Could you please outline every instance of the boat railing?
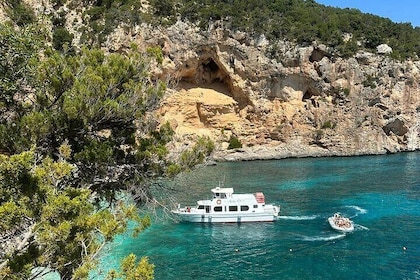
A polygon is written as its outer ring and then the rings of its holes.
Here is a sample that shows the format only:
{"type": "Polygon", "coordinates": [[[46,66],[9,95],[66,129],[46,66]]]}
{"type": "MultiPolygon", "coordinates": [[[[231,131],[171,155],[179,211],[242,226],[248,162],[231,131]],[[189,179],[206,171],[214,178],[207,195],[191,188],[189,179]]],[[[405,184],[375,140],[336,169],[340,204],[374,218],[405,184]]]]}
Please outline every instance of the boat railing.
{"type": "Polygon", "coordinates": [[[187,213],[204,213],[205,211],[205,209],[197,209],[197,207],[193,206],[186,206],[182,208],[178,208],[178,212],[187,213]]]}

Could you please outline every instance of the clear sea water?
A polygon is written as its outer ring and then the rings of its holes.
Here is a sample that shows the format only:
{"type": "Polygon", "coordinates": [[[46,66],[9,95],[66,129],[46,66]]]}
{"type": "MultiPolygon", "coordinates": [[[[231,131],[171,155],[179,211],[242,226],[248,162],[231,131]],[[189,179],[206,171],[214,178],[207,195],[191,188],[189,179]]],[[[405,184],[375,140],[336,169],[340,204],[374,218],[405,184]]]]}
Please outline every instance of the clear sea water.
{"type": "MultiPolygon", "coordinates": [[[[101,269],[105,270],[116,267],[123,256],[134,253],[139,257],[146,255],[155,266],[155,279],[195,279],[369,279],[420,279],[420,152],[389,155],[354,157],[291,159],[226,163],[219,163],[215,166],[208,166],[186,174],[172,183],[171,188],[177,190],[166,193],[183,205],[194,205],[196,200],[209,197],[211,188],[223,181],[226,187],[233,186],[236,193],[264,191],[267,203],[281,204],[280,218],[272,223],[216,224],[196,224],[180,223],[167,218],[157,219],[152,226],[136,238],[121,235],[106,251],[101,260],[101,269]],[[356,230],[348,234],[339,233],[329,227],[327,217],[338,211],[355,221],[356,230]]],[[[92,276],[92,279],[103,279],[103,276],[92,276]]]]}

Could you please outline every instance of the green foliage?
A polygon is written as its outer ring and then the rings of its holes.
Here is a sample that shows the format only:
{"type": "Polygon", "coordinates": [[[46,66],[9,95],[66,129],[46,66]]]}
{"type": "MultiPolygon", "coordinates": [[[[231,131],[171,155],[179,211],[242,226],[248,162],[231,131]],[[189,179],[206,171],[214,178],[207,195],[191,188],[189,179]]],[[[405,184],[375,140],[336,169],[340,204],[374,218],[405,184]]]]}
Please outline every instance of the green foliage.
{"type": "MultiPolygon", "coordinates": [[[[35,101],[30,107],[22,103],[12,101],[19,89],[13,81],[20,80],[20,77],[9,77],[6,70],[3,84],[6,89],[1,97],[4,105],[12,111],[18,106],[28,112],[10,123],[0,123],[0,149],[18,152],[29,149],[33,143],[42,148],[47,149],[47,153],[54,154],[63,141],[67,139],[68,143],[72,148],[76,159],[85,162],[92,162],[103,161],[107,163],[116,163],[127,158],[120,145],[133,144],[135,128],[134,120],[142,117],[145,112],[153,108],[163,94],[166,86],[159,82],[155,83],[150,79],[148,69],[148,58],[136,52],[130,53],[126,56],[118,54],[105,55],[101,50],[93,49],[83,49],[81,53],[69,56],[55,52],[46,52],[46,57],[33,72],[35,76],[31,80],[36,88],[35,101]],[[98,133],[108,128],[112,132],[109,138],[98,137],[98,133]]],[[[11,68],[15,68],[26,61],[21,61],[11,68]]],[[[10,76],[15,75],[11,70],[10,76]]],[[[157,138],[157,134],[151,135],[157,138]]],[[[163,149],[158,147],[157,151],[163,149]]]]}
{"type": "Polygon", "coordinates": [[[27,25],[35,22],[35,16],[34,11],[23,2],[24,1],[18,0],[7,0],[5,1],[8,7],[7,11],[8,15],[12,20],[15,23],[19,26],[25,26],[27,25]]]}
{"type": "MultiPolygon", "coordinates": [[[[111,188],[121,187],[128,184],[144,182],[147,178],[160,176],[166,172],[167,162],[165,158],[168,153],[165,145],[170,141],[173,133],[168,124],[164,125],[158,130],[155,120],[146,118],[146,112],[153,110],[166,89],[165,83],[151,80],[149,69],[149,57],[133,50],[124,55],[118,54],[105,55],[102,50],[83,48],[80,53],[62,53],[46,49],[41,59],[35,56],[31,64],[33,46],[29,46],[33,36],[23,35],[6,26],[1,37],[5,45],[1,45],[0,49],[4,54],[3,59],[5,71],[0,74],[0,86],[4,89],[0,96],[3,112],[9,112],[8,117],[0,118],[0,151],[6,151],[11,154],[17,153],[30,149],[34,144],[42,154],[60,158],[79,165],[85,171],[80,173],[79,180],[86,183],[96,180],[102,182],[91,187],[98,192],[113,193],[106,184],[114,184],[108,180],[97,179],[103,177],[113,178],[120,183],[111,188]],[[127,167],[127,171],[117,173],[124,177],[117,179],[114,174],[108,175],[120,166],[127,167]],[[23,58],[28,54],[29,59],[14,61],[14,53],[23,58]],[[16,98],[16,95],[25,93],[29,89],[27,98],[16,98]],[[68,148],[65,156],[61,149],[64,142],[68,148]],[[25,38],[29,38],[28,43],[22,46],[25,38]],[[28,69],[26,74],[17,68],[28,69]],[[27,82],[17,87],[21,81],[27,82]],[[12,76],[20,72],[21,76],[12,76]],[[141,131],[137,136],[135,131],[141,131]],[[138,167],[133,168],[130,164],[138,167]]],[[[63,24],[58,20],[57,25],[63,24]]]]}
{"type": "Polygon", "coordinates": [[[327,128],[332,129],[336,126],[335,125],[331,120],[328,120],[324,122],[321,128],[321,129],[325,129],[327,128]]]}
{"type": "Polygon", "coordinates": [[[373,77],[369,75],[366,78],[366,80],[362,82],[362,85],[365,87],[369,87],[373,89],[377,88],[376,87],[376,79],[373,77]]]}
{"type": "Polygon", "coordinates": [[[181,171],[182,173],[182,168],[179,164],[175,164],[175,163],[173,164],[169,164],[167,170],[166,169],[166,174],[168,177],[172,177],[180,173],[181,171]]]}
{"type": "Polygon", "coordinates": [[[136,24],[140,24],[143,16],[142,7],[142,2],[134,0],[115,0],[111,1],[99,1],[95,2],[95,5],[86,5],[86,10],[83,17],[85,24],[90,28],[83,31],[82,41],[84,44],[100,46],[106,39],[106,36],[110,34],[115,28],[123,23],[127,26],[135,26],[136,24]]]}
{"type": "Polygon", "coordinates": [[[113,161],[114,152],[111,143],[107,142],[99,141],[95,139],[88,143],[84,146],[82,151],[76,153],[74,157],[76,161],[79,161],[85,163],[91,163],[96,162],[107,163],[111,164],[113,161]]]}
{"type": "MultiPolygon", "coordinates": [[[[32,134],[42,133],[46,126],[37,132],[33,130],[29,131],[25,131],[32,119],[35,123],[39,121],[40,115],[29,116],[22,119],[22,124],[15,118],[25,115],[30,107],[33,103],[33,93],[31,89],[35,78],[34,70],[39,60],[40,46],[44,42],[42,38],[44,32],[42,26],[31,25],[23,27],[17,31],[12,26],[0,24],[0,113],[10,116],[1,118],[0,125],[0,151],[6,151],[10,153],[19,152],[29,149],[31,145],[31,137],[38,137],[32,134]]],[[[39,125],[46,125],[43,121],[39,125]]]]}
{"type": "MultiPolygon", "coordinates": [[[[191,150],[187,150],[182,153],[179,160],[180,170],[186,170],[190,169],[194,166],[203,162],[206,156],[209,156],[214,149],[214,142],[208,137],[200,137],[195,144],[191,150]]],[[[173,172],[179,169],[175,166],[169,171],[173,172]]]]}
{"type": "Polygon", "coordinates": [[[231,149],[242,148],[242,144],[238,138],[234,136],[231,136],[229,140],[229,144],[228,149],[231,149]]]}
{"type": "Polygon", "coordinates": [[[350,92],[350,89],[349,88],[345,88],[343,89],[342,89],[345,96],[349,96],[350,92]]]}
{"type": "Polygon", "coordinates": [[[357,44],[357,41],[353,38],[347,42],[344,42],[336,47],[341,56],[345,58],[348,58],[352,56],[357,52],[359,48],[357,44]]]}
{"type": "Polygon", "coordinates": [[[39,189],[37,179],[31,175],[30,170],[34,162],[32,152],[26,152],[21,154],[15,155],[8,157],[0,154],[0,203],[7,203],[12,201],[17,205],[21,206],[30,201],[34,203],[43,199],[45,194],[39,189]]]}
{"type": "Polygon", "coordinates": [[[58,27],[54,29],[53,34],[53,47],[57,50],[63,51],[66,46],[68,47],[70,46],[74,36],[70,33],[63,27],[58,27]]]}
{"type": "Polygon", "coordinates": [[[39,46],[43,43],[35,30],[40,27],[30,25],[32,26],[23,27],[19,33],[11,26],[0,23],[0,107],[14,106],[14,97],[19,93],[23,98],[28,92],[26,81],[31,80],[31,68],[38,57],[39,46]]]}
{"type": "Polygon", "coordinates": [[[315,40],[336,48],[342,56],[347,57],[351,56],[360,48],[356,42],[362,43],[361,47],[375,52],[378,45],[384,43],[390,45],[393,49],[393,56],[402,59],[416,55],[420,55],[420,28],[414,28],[408,23],[393,23],[388,19],[368,14],[364,14],[356,9],[342,9],[321,5],[312,0],[290,0],[244,1],[234,0],[230,1],[212,0],[195,1],[189,0],[180,0],[176,2],[172,0],[158,1],[149,1],[153,8],[154,15],[169,22],[178,15],[200,25],[205,31],[215,20],[223,20],[225,26],[232,29],[245,31],[255,35],[264,34],[269,40],[285,39],[302,44],[310,44],[315,40]],[[348,41],[343,40],[345,34],[351,34],[352,38],[348,41]]]}
{"type": "Polygon", "coordinates": [[[109,280],[119,279],[126,280],[154,280],[154,265],[150,264],[147,257],[142,257],[138,263],[134,254],[130,254],[130,255],[123,259],[121,263],[121,271],[117,272],[114,270],[109,272],[106,279],[109,280]]]}
{"type": "Polygon", "coordinates": [[[155,58],[158,63],[161,64],[162,64],[163,60],[163,56],[162,49],[159,47],[150,47],[146,50],[148,54],[155,58]]]}
{"type": "Polygon", "coordinates": [[[0,207],[0,232],[5,232],[20,224],[24,216],[24,212],[22,210],[15,202],[11,201],[3,203],[0,207]]]}
{"type": "Polygon", "coordinates": [[[137,224],[135,231],[139,232],[150,225],[150,217],[139,217],[135,206],[116,205],[115,207],[98,210],[92,202],[90,190],[83,188],[76,188],[66,187],[62,189],[58,188],[59,182],[70,176],[75,167],[63,161],[54,161],[47,157],[39,164],[35,163],[33,151],[9,156],[0,155],[0,193],[2,194],[0,202],[0,223],[1,235],[5,230],[19,229],[36,235],[32,242],[19,251],[9,255],[6,266],[1,269],[0,274],[9,279],[14,275],[22,278],[23,272],[34,265],[48,266],[59,271],[64,279],[70,279],[74,271],[74,279],[82,279],[95,263],[94,259],[96,255],[106,242],[112,240],[115,235],[123,232],[127,229],[129,220],[134,220],[137,224]],[[22,223],[24,219],[30,220],[32,224],[29,228],[22,223]],[[34,230],[30,230],[31,226],[34,230]]]}
{"type": "Polygon", "coordinates": [[[59,271],[63,279],[85,279],[96,262],[95,258],[104,244],[127,229],[129,219],[135,222],[134,234],[140,232],[150,224],[150,217],[140,217],[136,207],[116,203],[117,193],[139,181],[146,186],[148,179],[164,175],[168,164],[165,158],[168,152],[165,146],[172,138],[173,132],[167,123],[158,129],[155,121],[146,117],[146,113],[154,108],[165,90],[165,85],[151,80],[148,67],[149,61],[147,56],[134,51],[124,55],[116,54],[106,55],[99,49],[82,49],[81,53],[59,52],[46,49],[41,55],[37,44],[43,42],[37,39],[40,34],[35,28],[30,26],[16,30],[11,27],[0,24],[0,152],[6,151],[10,156],[0,154],[0,237],[13,243],[13,234],[27,233],[29,240],[20,248],[9,248],[6,255],[0,254],[0,279],[27,279],[29,271],[33,265],[50,267],[59,271]],[[135,157],[142,153],[147,156],[135,157]]]}
{"type": "Polygon", "coordinates": [[[150,4],[153,8],[152,13],[154,17],[153,16],[152,21],[156,24],[169,25],[174,24],[176,21],[176,13],[177,15],[176,8],[176,0],[150,0],[150,4]]]}

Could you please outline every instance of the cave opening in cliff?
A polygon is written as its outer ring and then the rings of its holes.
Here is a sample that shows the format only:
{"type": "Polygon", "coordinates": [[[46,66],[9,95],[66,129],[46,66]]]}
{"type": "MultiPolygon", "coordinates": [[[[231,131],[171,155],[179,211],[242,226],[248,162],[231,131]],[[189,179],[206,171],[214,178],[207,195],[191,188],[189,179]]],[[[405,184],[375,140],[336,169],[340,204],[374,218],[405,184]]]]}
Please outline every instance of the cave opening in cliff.
{"type": "Polygon", "coordinates": [[[302,100],[303,101],[311,99],[311,98],[313,95],[312,91],[309,89],[304,93],[302,100]]]}
{"type": "Polygon", "coordinates": [[[228,87],[225,80],[227,75],[211,57],[207,58],[205,58],[201,60],[201,65],[199,66],[198,73],[197,82],[201,85],[205,85],[210,86],[215,83],[220,83],[224,84],[228,87]]]}
{"type": "Polygon", "coordinates": [[[309,61],[312,62],[316,62],[314,61],[318,62],[321,61],[324,56],[325,56],[324,53],[316,49],[315,48],[312,52],[310,58],[309,56],[309,61]]]}
{"type": "Polygon", "coordinates": [[[228,96],[232,97],[238,104],[239,109],[242,109],[251,103],[248,96],[246,96],[240,88],[234,86],[234,83],[228,72],[219,61],[215,58],[215,54],[204,53],[197,61],[191,61],[185,65],[185,69],[178,85],[179,86],[186,89],[193,87],[198,87],[211,89],[228,96]]]}
{"type": "Polygon", "coordinates": [[[303,96],[302,101],[304,102],[309,100],[313,107],[319,107],[319,105],[315,98],[313,97],[317,95],[311,89],[307,89],[309,90],[306,90],[303,96]]]}
{"type": "Polygon", "coordinates": [[[215,72],[219,71],[219,66],[215,63],[213,59],[210,58],[209,60],[202,63],[203,67],[204,70],[207,71],[211,72],[215,72]]]}
{"type": "Polygon", "coordinates": [[[326,57],[330,59],[333,57],[325,51],[318,49],[315,48],[312,52],[309,58],[310,63],[317,62],[321,61],[324,57],[326,57]]]}

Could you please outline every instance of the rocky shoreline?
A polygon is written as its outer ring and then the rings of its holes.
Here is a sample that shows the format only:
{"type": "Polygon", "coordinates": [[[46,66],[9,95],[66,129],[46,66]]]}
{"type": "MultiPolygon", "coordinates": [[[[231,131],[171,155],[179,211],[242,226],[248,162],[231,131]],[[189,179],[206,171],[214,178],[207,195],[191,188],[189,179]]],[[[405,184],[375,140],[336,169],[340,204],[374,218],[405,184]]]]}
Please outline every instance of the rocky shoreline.
{"type": "Polygon", "coordinates": [[[385,150],[360,153],[333,152],[315,146],[293,147],[282,145],[276,147],[258,146],[248,147],[237,149],[217,151],[211,156],[210,160],[216,162],[222,162],[229,161],[227,162],[240,161],[267,160],[283,159],[290,158],[308,158],[344,156],[356,156],[389,154],[389,152],[385,150]]]}

